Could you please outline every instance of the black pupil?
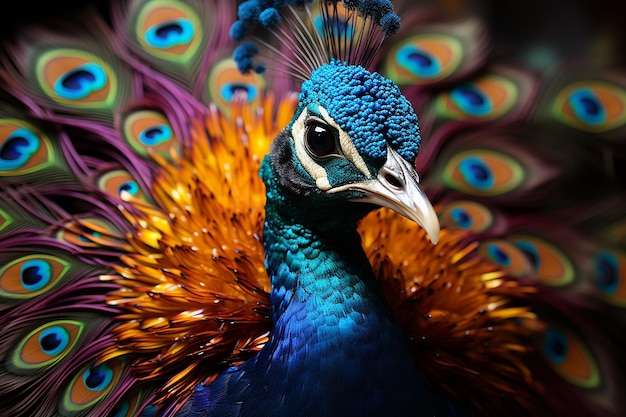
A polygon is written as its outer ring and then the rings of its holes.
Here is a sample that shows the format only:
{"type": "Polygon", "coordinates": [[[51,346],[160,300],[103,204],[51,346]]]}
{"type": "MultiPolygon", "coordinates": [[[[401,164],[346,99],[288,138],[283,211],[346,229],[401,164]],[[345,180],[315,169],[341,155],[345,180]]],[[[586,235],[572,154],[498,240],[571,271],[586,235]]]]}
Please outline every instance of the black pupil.
{"type": "Polygon", "coordinates": [[[471,169],[474,174],[475,178],[482,181],[485,181],[489,179],[489,172],[482,166],[476,164],[471,166],[471,169]]]}
{"type": "Polygon", "coordinates": [[[25,268],[22,274],[22,278],[23,282],[27,285],[34,285],[38,283],[42,280],[42,275],[41,275],[38,267],[33,266],[25,268]]]}
{"type": "Polygon", "coordinates": [[[409,56],[409,60],[410,59],[415,62],[421,67],[431,67],[433,64],[433,60],[429,57],[426,55],[416,51],[412,52],[409,56]]]}
{"type": "Polygon", "coordinates": [[[509,259],[508,255],[502,250],[498,248],[496,248],[494,253],[498,260],[502,262],[502,263],[506,263],[509,259]]]}
{"type": "Polygon", "coordinates": [[[147,130],[147,131],[145,136],[149,138],[149,139],[153,139],[163,133],[162,129],[158,127],[154,127],[147,130]]]}
{"type": "Polygon", "coordinates": [[[335,153],[335,139],[331,131],[329,131],[326,127],[316,124],[312,124],[307,128],[306,137],[306,144],[311,153],[317,156],[324,156],[335,153]]]}
{"type": "Polygon", "coordinates": [[[560,357],[564,355],[566,352],[566,347],[563,342],[564,341],[560,338],[553,338],[552,342],[550,346],[554,354],[560,357]]]}
{"type": "Polygon", "coordinates": [[[460,92],[471,104],[476,105],[480,105],[484,104],[485,100],[483,96],[477,92],[470,88],[465,87],[465,88],[461,87],[460,92]]]}
{"type": "Polygon", "coordinates": [[[170,23],[162,26],[157,29],[156,34],[159,37],[163,39],[167,39],[170,35],[172,33],[179,35],[183,32],[183,29],[179,24],[175,23],[170,23]]]}
{"type": "Polygon", "coordinates": [[[51,333],[45,336],[44,336],[41,342],[42,349],[46,352],[50,352],[57,348],[62,342],[62,341],[58,336],[57,334],[51,333]]]}
{"type": "Polygon", "coordinates": [[[78,90],[82,88],[83,82],[85,80],[88,82],[92,82],[95,80],[95,76],[90,72],[84,69],[80,69],[72,72],[65,77],[62,82],[63,87],[67,88],[71,90],[78,90]]]}
{"type": "Polygon", "coordinates": [[[599,272],[599,282],[607,287],[614,285],[617,280],[617,272],[611,263],[604,259],[597,260],[597,269],[599,272]]]}
{"type": "Polygon", "coordinates": [[[234,95],[239,92],[244,93],[248,93],[249,91],[249,86],[241,83],[233,83],[229,88],[232,95],[234,95]]]}
{"type": "Polygon", "coordinates": [[[584,98],[580,101],[582,101],[583,106],[588,114],[595,115],[596,115],[601,112],[598,103],[593,100],[590,98],[584,98]]]}
{"type": "Polygon", "coordinates": [[[0,147],[0,158],[6,160],[15,160],[22,156],[23,152],[19,149],[22,147],[28,146],[28,142],[25,138],[17,136],[8,139],[2,147],[0,147]]]}
{"type": "Polygon", "coordinates": [[[101,369],[97,367],[92,370],[87,378],[85,382],[88,388],[94,389],[98,387],[103,382],[105,378],[105,374],[104,373],[101,369]]]}

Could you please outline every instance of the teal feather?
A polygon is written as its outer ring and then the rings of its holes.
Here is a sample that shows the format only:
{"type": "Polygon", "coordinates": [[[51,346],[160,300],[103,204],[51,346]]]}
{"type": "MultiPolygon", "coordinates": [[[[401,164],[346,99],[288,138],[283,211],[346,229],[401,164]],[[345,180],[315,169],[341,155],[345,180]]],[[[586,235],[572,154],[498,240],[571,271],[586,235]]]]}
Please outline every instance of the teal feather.
{"type": "MultiPolygon", "coordinates": [[[[311,1],[243,1],[238,8],[226,0],[98,1],[43,5],[22,4],[21,19],[7,11],[3,30],[17,29],[4,37],[0,55],[0,366],[0,414],[13,416],[300,415],[524,415],[621,416],[626,408],[621,389],[626,382],[623,329],[626,324],[626,219],[624,215],[626,86],[621,5],[613,2],[559,4],[556,15],[532,2],[512,2],[507,10],[492,2],[412,2],[364,1],[327,2],[334,16],[311,1]],[[377,282],[356,231],[359,220],[375,206],[353,203],[367,193],[348,185],[381,177],[393,188],[400,184],[396,172],[381,171],[392,152],[418,168],[427,197],[436,205],[446,231],[461,229],[457,256],[472,264],[480,259],[505,272],[503,293],[517,282],[529,291],[512,302],[540,318],[529,322],[524,346],[509,346],[506,355],[522,360],[527,373],[512,371],[517,380],[484,388],[491,374],[509,363],[464,362],[463,351],[446,363],[434,341],[406,329],[437,318],[405,315],[430,299],[422,292],[412,297],[404,292],[418,289],[435,294],[443,277],[427,288],[401,286],[392,254],[379,265],[393,283],[377,282]],[[266,222],[262,237],[249,229],[247,213],[202,218],[190,206],[215,199],[218,189],[236,183],[228,162],[194,159],[199,134],[209,131],[209,148],[234,131],[249,145],[260,132],[245,130],[251,117],[275,124],[271,95],[281,98],[300,90],[295,116],[277,138],[260,171],[267,188],[266,222]],[[183,177],[191,160],[197,165],[193,179],[204,192],[177,189],[165,196],[159,185],[160,165],[183,177]],[[196,314],[213,303],[224,308],[202,333],[193,330],[168,345],[159,344],[187,324],[183,316],[196,314]],[[181,351],[200,375],[186,392],[173,382],[188,370],[155,364],[181,351]],[[222,270],[224,287],[197,303],[201,290],[187,274],[202,268],[207,276],[222,270]],[[235,245],[218,239],[211,255],[197,252],[193,243],[223,232],[222,225],[236,230],[235,245]],[[154,299],[167,299],[172,310],[192,299],[196,308],[176,315],[135,298],[135,291],[154,299]],[[214,114],[233,114],[243,101],[260,110],[217,129],[214,114]],[[237,239],[264,243],[266,266],[251,262],[237,239]],[[156,232],[186,221],[196,224],[195,233],[162,240],[156,232]],[[155,329],[148,338],[119,341],[118,325],[155,329]],[[223,184],[207,183],[197,172],[213,164],[232,177],[223,184]],[[179,275],[181,292],[173,295],[152,282],[179,275]],[[228,347],[223,340],[228,329],[255,328],[228,347]],[[424,362],[442,364],[443,383],[425,370],[424,362]],[[135,356],[133,342],[157,353],[148,358],[135,356]],[[472,377],[472,386],[454,385],[461,369],[472,377]],[[149,271],[129,288],[121,284],[142,268],[149,271]],[[174,259],[168,267],[149,268],[168,253],[174,259]],[[178,199],[188,203],[184,211],[162,206],[178,199]],[[268,270],[272,287],[262,288],[257,278],[268,270]],[[140,317],[127,308],[131,303],[148,312],[140,317]],[[529,397],[535,410],[516,407],[529,397]],[[329,38],[307,37],[313,27],[329,38]],[[297,141],[312,131],[318,142],[297,141]],[[244,302],[228,289],[240,288],[244,302]],[[237,253],[231,266],[225,253],[237,253]],[[190,353],[184,343],[200,346],[190,353]]],[[[477,346],[453,332],[460,322],[450,323],[447,345],[477,346]]],[[[434,264],[451,245],[445,242],[424,260],[434,264]]],[[[395,243],[380,235],[375,252],[395,243]]],[[[231,189],[228,196],[245,194],[245,190],[231,189]]]]}
{"type": "Polygon", "coordinates": [[[120,61],[116,55],[116,46],[104,43],[98,40],[112,38],[110,31],[95,13],[89,19],[88,26],[75,23],[73,30],[66,26],[64,31],[57,29],[35,29],[25,32],[25,36],[13,44],[11,50],[5,50],[4,64],[2,70],[5,79],[12,79],[11,85],[5,88],[15,97],[28,97],[30,101],[41,108],[40,112],[52,110],[64,114],[92,114],[93,119],[110,123],[116,110],[125,106],[136,89],[133,85],[128,66],[120,61]],[[81,34],[81,36],[72,35],[72,31],[81,34]]]}
{"type": "Polygon", "coordinates": [[[537,119],[546,124],[551,124],[569,134],[587,146],[598,149],[604,143],[621,142],[626,121],[626,112],[624,108],[626,97],[626,74],[620,69],[593,70],[580,66],[566,69],[558,75],[552,74],[537,111],[537,119]],[[590,134],[600,142],[587,139],[590,134]]]}
{"type": "MultiPolygon", "coordinates": [[[[437,414],[451,416],[461,412],[456,406],[433,394],[415,368],[410,365],[410,353],[399,328],[392,320],[389,308],[377,292],[375,279],[358,244],[360,239],[354,230],[363,210],[347,211],[341,225],[294,224],[293,219],[308,219],[303,214],[307,209],[294,203],[277,180],[268,156],[260,171],[272,198],[266,206],[268,217],[264,231],[264,242],[268,272],[272,277],[273,290],[270,296],[274,324],[267,344],[255,358],[238,367],[224,373],[206,389],[198,389],[181,411],[181,415],[209,415],[213,413],[227,415],[245,415],[282,413],[295,414],[304,410],[313,415],[340,415],[351,412],[362,414],[388,412],[393,415],[414,414],[414,400],[420,404],[419,415],[437,414]],[[305,387],[309,395],[302,395],[297,381],[308,374],[323,375],[323,379],[305,387]],[[366,371],[364,375],[381,375],[381,379],[361,377],[358,372],[346,372],[339,362],[349,369],[366,371]],[[347,356],[340,347],[346,339],[353,348],[347,356]],[[390,392],[386,390],[390,382],[395,388],[390,392]]],[[[289,146],[285,141],[274,146],[289,146]]]]}

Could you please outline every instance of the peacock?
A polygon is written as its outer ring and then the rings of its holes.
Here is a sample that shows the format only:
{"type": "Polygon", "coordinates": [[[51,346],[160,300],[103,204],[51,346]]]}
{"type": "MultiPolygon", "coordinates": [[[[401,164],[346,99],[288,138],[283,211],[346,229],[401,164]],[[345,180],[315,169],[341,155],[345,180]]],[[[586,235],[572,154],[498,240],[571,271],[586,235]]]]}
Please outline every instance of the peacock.
{"type": "MultiPolygon", "coordinates": [[[[618,19],[602,22],[598,31],[580,1],[547,11],[537,2],[510,2],[510,9],[486,2],[383,0],[117,0],[86,3],[22,4],[20,16],[6,15],[0,60],[0,416],[219,416],[620,416],[625,414],[626,236],[626,80],[623,27],[618,19]],[[529,15],[537,23],[519,38],[518,26],[529,15]]],[[[593,7],[605,6],[617,17],[620,5],[607,0],[593,7]]]]}

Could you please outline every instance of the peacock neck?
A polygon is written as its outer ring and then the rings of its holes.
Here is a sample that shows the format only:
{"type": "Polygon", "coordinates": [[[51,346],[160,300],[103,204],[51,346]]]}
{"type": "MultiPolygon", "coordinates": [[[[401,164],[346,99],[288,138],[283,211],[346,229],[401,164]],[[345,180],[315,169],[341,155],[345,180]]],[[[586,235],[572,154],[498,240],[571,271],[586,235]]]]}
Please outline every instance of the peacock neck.
{"type": "Polygon", "coordinates": [[[285,316],[291,303],[302,304],[309,308],[332,305],[334,310],[327,310],[328,313],[341,314],[343,309],[352,309],[360,307],[351,303],[351,296],[358,294],[377,304],[382,302],[376,294],[376,284],[368,261],[361,247],[359,236],[356,231],[356,225],[350,230],[341,230],[334,233],[326,231],[322,232],[314,230],[301,223],[289,222],[278,216],[267,219],[263,235],[266,258],[266,264],[272,283],[271,303],[272,307],[272,317],[276,325],[285,316]]]}
{"type": "MultiPolygon", "coordinates": [[[[265,178],[268,196],[265,208],[266,220],[263,235],[267,271],[271,279],[272,290],[270,296],[274,333],[289,330],[299,320],[309,320],[313,317],[328,320],[325,327],[307,326],[306,332],[309,344],[320,337],[324,340],[349,338],[357,332],[352,326],[360,327],[361,322],[369,317],[382,317],[385,322],[383,327],[396,329],[388,306],[380,294],[369,262],[362,248],[356,225],[363,214],[359,212],[330,210],[327,217],[323,208],[302,205],[299,196],[290,195],[286,196],[272,179],[265,178]],[[304,311],[309,317],[301,317],[304,311]]],[[[379,330],[371,323],[366,329],[376,335],[379,330]]]]}
{"type": "Polygon", "coordinates": [[[262,175],[267,187],[266,220],[263,235],[267,270],[271,280],[271,310],[272,326],[267,343],[255,356],[241,365],[224,372],[206,388],[200,385],[180,415],[219,416],[385,416],[450,416],[449,403],[433,395],[418,371],[405,339],[380,291],[356,230],[361,208],[343,211],[341,219],[320,223],[327,215],[321,207],[307,207],[303,201],[281,189],[271,174],[268,164],[263,164],[262,175]]]}
{"type": "Polygon", "coordinates": [[[408,410],[421,384],[402,335],[386,303],[380,294],[369,263],[361,247],[359,237],[355,229],[319,233],[301,223],[288,222],[270,209],[264,233],[267,269],[272,281],[271,301],[273,325],[269,341],[259,356],[259,366],[273,371],[269,379],[283,381],[291,392],[296,388],[307,396],[299,407],[315,411],[311,415],[321,415],[319,405],[324,403],[329,415],[371,415],[372,410],[379,410],[378,415],[405,415],[403,410],[408,410]],[[397,407],[397,412],[388,413],[397,407]]]}
{"type": "Polygon", "coordinates": [[[273,415],[387,415],[393,416],[416,415],[433,415],[428,391],[415,366],[406,343],[389,307],[381,294],[356,230],[357,216],[346,215],[334,230],[325,227],[317,228],[307,215],[292,207],[289,199],[280,198],[270,184],[266,207],[266,222],[263,235],[267,271],[271,278],[272,329],[268,342],[255,359],[246,364],[243,369],[252,386],[262,386],[267,395],[274,397],[282,406],[279,414],[275,414],[277,405],[272,405],[273,415]],[[416,413],[416,407],[423,406],[424,414],[416,413]]]}

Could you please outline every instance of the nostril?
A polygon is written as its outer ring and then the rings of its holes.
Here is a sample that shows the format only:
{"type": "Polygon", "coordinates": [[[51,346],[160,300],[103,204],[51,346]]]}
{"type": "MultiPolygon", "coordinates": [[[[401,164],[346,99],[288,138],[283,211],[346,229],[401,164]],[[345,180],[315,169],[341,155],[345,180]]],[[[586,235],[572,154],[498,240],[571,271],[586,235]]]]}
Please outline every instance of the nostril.
{"type": "Polygon", "coordinates": [[[385,170],[382,174],[383,177],[387,183],[396,188],[402,188],[403,184],[401,180],[395,175],[395,173],[388,171],[385,170]]]}

